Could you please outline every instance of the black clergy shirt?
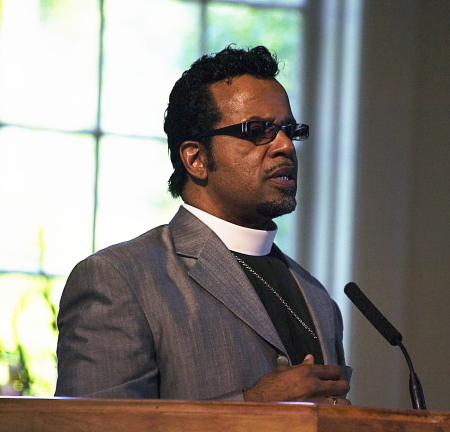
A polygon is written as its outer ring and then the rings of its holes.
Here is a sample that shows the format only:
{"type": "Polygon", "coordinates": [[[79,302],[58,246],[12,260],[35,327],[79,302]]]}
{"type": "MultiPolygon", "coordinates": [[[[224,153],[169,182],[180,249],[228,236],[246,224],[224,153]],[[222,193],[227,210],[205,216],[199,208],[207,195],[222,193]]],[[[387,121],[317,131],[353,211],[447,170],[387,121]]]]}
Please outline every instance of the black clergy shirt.
{"type": "MultiPolygon", "coordinates": [[[[313,354],[315,364],[324,364],[323,356],[318,339],[314,338],[282,303],[271,290],[245,267],[240,264],[261,300],[267,311],[285,347],[293,365],[302,363],[307,354],[313,354]]],[[[317,333],[306,303],[297,283],[292,275],[282,254],[276,246],[272,246],[270,253],[264,256],[255,256],[232,252],[241,259],[272,286],[292,309],[315,334],[317,333]]]]}

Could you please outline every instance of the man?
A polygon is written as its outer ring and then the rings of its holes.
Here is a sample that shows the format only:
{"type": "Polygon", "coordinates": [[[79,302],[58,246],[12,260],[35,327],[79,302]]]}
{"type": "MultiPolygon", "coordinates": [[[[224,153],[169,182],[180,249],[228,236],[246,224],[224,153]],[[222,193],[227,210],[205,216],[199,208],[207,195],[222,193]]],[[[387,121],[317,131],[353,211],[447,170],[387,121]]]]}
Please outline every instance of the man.
{"type": "Polygon", "coordinates": [[[339,365],[344,365],[342,342],[342,323],[338,309],[324,289],[312,276],[273,245],[276,227],[272,219],[295,209],[297,162],[292,139],[307,139],[309,127],[295,123],[285,90],[275,79],[278,69],[277,60],[263,46],[246,51],[229,47],[214,56],[204,56],[185,72],[172,91],[166,115],[165,125],[174,172],[168,182],[172,196],[181,196],[185,203],[169,224],[150,231],[135,239],[98,252],[76,266],[69,278],[61,300],[59,318],[58,366],[59,374],[56,395],[95,397],[247,400],[252,401],[308,401],[321,403],[346,404],[347,399],[335,397],[345,395],[350,390],[339,365]]]}

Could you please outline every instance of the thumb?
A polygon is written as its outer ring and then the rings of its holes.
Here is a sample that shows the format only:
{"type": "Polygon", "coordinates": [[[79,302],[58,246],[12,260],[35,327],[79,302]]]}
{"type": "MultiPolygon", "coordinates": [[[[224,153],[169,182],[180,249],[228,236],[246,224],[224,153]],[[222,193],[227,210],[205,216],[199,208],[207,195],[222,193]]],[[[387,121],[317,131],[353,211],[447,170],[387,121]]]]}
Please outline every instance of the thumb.
{"type": "Polygon", "coordinates": [[[314,359],[313,355],[309,354],[305,357],[305,358],[302,363],[303,365],[308,364],[314,364],[314,359]]]}

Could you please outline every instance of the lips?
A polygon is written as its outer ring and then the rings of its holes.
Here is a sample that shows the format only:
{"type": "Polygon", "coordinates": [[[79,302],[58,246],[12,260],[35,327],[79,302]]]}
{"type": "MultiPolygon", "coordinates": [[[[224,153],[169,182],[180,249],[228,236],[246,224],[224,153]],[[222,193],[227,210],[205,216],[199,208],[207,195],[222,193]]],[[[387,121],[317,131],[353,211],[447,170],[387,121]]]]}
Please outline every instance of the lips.
{"type": "Polygon", "coordinates": [[[265,180],[276,180],[282,182],[296,182],[297,171],[294,165],[288,164],[290,165],[277,166],[270,169],[266,171],[265,180]]]}
{"type": "Polygon", "coordinates": [[[295,165],[289,164],[290,165],[285,165],[273,167],[266,171],[266,175],[264,180],[273,182],[280,186],[287,187],[295,187],[297,183],[297,170],[295,165]]]}

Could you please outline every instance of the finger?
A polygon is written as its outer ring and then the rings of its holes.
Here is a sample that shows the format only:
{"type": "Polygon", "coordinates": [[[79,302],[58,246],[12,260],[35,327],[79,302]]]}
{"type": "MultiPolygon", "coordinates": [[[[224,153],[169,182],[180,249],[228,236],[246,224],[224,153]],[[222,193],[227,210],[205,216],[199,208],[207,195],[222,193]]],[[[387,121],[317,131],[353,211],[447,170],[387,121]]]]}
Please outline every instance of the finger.
{"type": "Polygon", "coordinates": [[[302,389],[304,397],[323,398],[334,396],[343,396],[347,394],[350,388],[348,382],[339,378],[339,368],[337,368],[337,375],[332,371],[331,373],[323,372],[331,366],[309,365],[305,365],[301,364],[280,372],[283,376],[286,388],[292,388],[291,397],[300,396],[300,393],[295,394],[297,389],[302,389]]]}
{"type": "Polygon", "coordinates": [[[310,364],[314,364],[314,359],[313,355],[309,354],[305,357],[305,358],[301,364],[303,365],[310,364]]]}
{"type": "Polygon", "coordinates": [[[338,380],[342,379],[341,374],[342,370],[340,366],[332,365],[310,365],[310,372],[314,374],[318,378],[322,380],[338,380]]]}
{"type": "Polygon", "coordinates": [[[334,381],[328,381],[330,388],[328,395],[338,395],[340,396],[345,395],[350,391],[350,387],[349,383],[345,380],[340,379],[342,380],[334,381]]]}
{"type": "Polygon", "coordinates": [[[344,398],[334,397],[327,397],[324,402],[326,404],[330,404],[336,406],[347,406],[351,405],[351,404],[350,400],[344,398]]]}
{"type": "MultiPolygon", "coordinates": [[[[347,406],[351,405],[351,404],[350,400],[344,398],[331,396],[326,397],[322,396],[321,397],[318,396],[309,398],[308,402],[311,402],[317,404],[324,404],[338,406],[347,406]]],[[[295,399],[295,401],[304,401],[301,399],[295,399]]]]}
{"type": "Polygon", "coordinates": [[[350,387],[347,381],[343,380],[321,380],[317,385],[315,393],[316,395],[321,396],[329,397],[336,396],[341,396],[345,395],[350,391],[350,387]]]}

